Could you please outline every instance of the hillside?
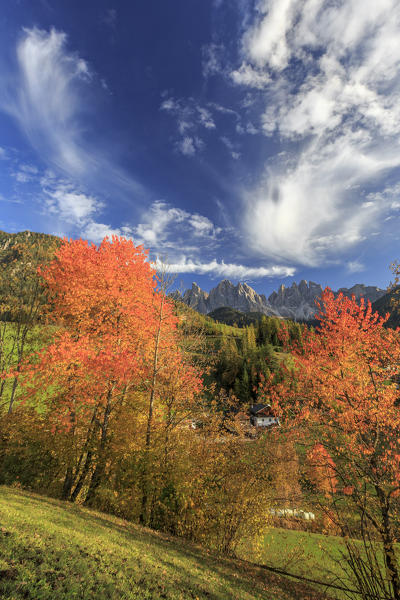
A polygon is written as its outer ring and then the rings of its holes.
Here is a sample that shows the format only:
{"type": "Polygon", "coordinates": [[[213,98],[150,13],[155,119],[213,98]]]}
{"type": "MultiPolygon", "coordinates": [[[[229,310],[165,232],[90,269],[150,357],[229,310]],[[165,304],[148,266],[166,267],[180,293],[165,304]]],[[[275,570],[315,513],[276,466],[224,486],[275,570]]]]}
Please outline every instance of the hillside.
{"type": "Polygon", "coordinates": [[[386,324],[389,327],[395,328],[400,326],[400,316],[399,312],[395,310],[392,304],[392,299],[396,296],[398,299],[399,288],[398,288],[389,292],[382,297],[375,301],[372,305],[372,310],[378,312],[381,316],[385,316],[389,312],[390,316],[386,324]]]}
{"type": "Polygon", "coordinates": [[[69,504],[8,488],[0,487],[0,597],[13,599],[70,600],[140,599],[146,600],[168,599],[261,600],[289,600],[318,598],[304,586],[254,568],[248,563],[237,560],[219,558],[195,545],[138,526],[108,515],[91,511],[69,504]]]}
{"type": "Polygon", "coordinates": [[[255,312],[251,312],[245,313],[230,307],[221,307],[213,311],[208,314],[209,317],[218,322],[226,324],[231,326],[235,325],[239,327],[245,327],[252,324],[258,323],[261,319],[263,317],[263,313],[255,312]]]}
{"type": "Polygon", "coordinates": [[[61,244],[61,238],[49,234],[26,231],[15,233],[10,233],[0,230],[0,250],[5,250],[16,244],[24,244],[28,247],[34,248],[40,245],[40,246],[50,249],[55,248],[61,244]]]}

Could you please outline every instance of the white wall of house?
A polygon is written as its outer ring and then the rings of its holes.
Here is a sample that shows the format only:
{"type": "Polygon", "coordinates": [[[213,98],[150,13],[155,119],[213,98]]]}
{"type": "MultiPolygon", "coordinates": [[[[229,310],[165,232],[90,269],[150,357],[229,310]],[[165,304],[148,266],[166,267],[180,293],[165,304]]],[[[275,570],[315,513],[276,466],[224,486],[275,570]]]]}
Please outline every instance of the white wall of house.
{"type": "Polygon", "coordinates": [[[279,421],[277,417],[256,417],[255,422],[256,420],[256,425],[259,426],[263,427],[264,426],[268,426],[279,423],[279,421]]]}

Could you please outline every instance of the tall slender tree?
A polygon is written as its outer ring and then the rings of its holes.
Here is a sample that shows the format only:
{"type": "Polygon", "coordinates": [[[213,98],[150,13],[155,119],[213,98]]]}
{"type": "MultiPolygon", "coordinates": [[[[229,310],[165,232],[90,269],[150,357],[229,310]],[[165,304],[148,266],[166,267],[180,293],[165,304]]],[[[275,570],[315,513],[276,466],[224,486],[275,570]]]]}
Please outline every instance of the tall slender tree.
{"type": "Polygon", "coordinates": [[[131,390],[137,387],[148,375],[148,361],[157,316],[154,309],[155,281],[154,272],[142,247],[135,247],[132,241],[114,236],[111,240],[106,239],[97,247],[82,240],[71,241],[65,240],[51,264],[41,270],[49,299],[51,321],[59,327],[53,343],[43,351],[31,370],[32,382],[31,391],[47,389],[50,420],[54,420],[54,427],[65,427],[71,436],[63,490],[63,498],[76,497],[77,486],[82,487],[84,479],[88,479],[87,502],[92,503],[104,475],[112,420],[131,390]]]}

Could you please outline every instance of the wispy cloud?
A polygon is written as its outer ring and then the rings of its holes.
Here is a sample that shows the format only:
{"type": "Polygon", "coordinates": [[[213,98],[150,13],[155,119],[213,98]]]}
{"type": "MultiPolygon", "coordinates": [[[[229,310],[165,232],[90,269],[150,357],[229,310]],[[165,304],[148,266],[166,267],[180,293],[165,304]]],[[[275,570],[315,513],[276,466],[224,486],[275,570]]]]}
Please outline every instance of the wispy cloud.
{"type": "Polygon", "coordinates": [[[147,195],[143,187],[133,176],[127,174],[107,156],[107,150],[98,143],[94,146],[88,142],[90,127],[90,112],[94,101],[93,88],[101,85],[96,75],[92,71],[87,61],[68,48],[68,38],[64,32],[53,29],[47,31],[35,28],[25,29],[21,33],[16,48],[15,72],[2,75],[0,97],[0,108],[16,120],[20,128],[40,157],[41,161],[73,181],[88,181],[102,185],[107,175],[108,185],[112,184],[114,188],[134,193],[138,202],[147,195]]]}
{"type": "Polygon", "coordinates": [[[175,119],[178,136],[175,142],[175,146],[178,151],[187,156],[193,156],[198,151],[203,149],[205,144],[202,138],[206,130],[214,130],[216,127],[212,114],[207,107],[199,105],[193,98],[185,99],[176,99],[172,97],[167,97],[161,104],[160,109],[172,115],[175,119]]]}
{"type": "Polygon", "coordinates": [[[178,273],[194,273],[219,277],[230,277],[236,279],[245,279],[269,277],[283,277],[292,276],[296,270],[292,267],[276,265],[261,267],[256,267],[235,263],[228,263],[213,257],[218,254],[220,249],[223,244],[226,233],[222,228],[218,227],[208,218],[202,215],[174,207],[164,202],[159,201],[154,203],[143,216],[143,222],[132,228],[131,235],[136,243],[141,243],[146,247],[150,248],[156,264],[160,257],[167,260],[171,272],[178,273]]]}
{"type": "Polygon", "coordinates": [[[243,63],[240,67],[230,73],[230,77],[235,84],[240,85],[246,86],[254,88],[261,89],[265,88],[267,84],[271,82],[270,75],[266,72],[260,69],[256,69],[249,64],[243,63]]]}
{"type": "Polygon", "coordinates": [[[22,183],[26,183],[35,179],[39,171],[37,167],[33,165],[24,164],[20,164],[17,168],[11,171],[11,176],[15,178],[17,182],[22,183]]]}
{"type": "Polygon", "coordinates": [[[210,43],[202,47],[202,66],[203,76],[206,78],[221,73],[223,70],[223,59],[224,49],[223,45],[214,43],[210,43]]]}
{"type": "MultiPolygon", "coordinates": [[[[220,262],[214,259],[209,262],[198,262],[182,257],[180,261],[168,263],[169,270],[174,273],[193,273],[218,277],[225,277],[243,280],[271,277],[272,278],[276,277],[281,278],[295,275],[295,269],[291,267],[280,266],[262,267],[254,267],[238,264],[226,263],[222,261],[220,262]]],[[[156,260],[156,265],[159,263],[156,260]]]]}
{"type": "Polygon", "coordinates": [[[355,273],[362,272],[366,270],[366,268],[364,264],[357,260],[355,260],[347,263],[347,269],[349,273],[355,273]]]}
{"type": "Polygon", "coordinates": [[[117,11],[115,8],[111,8],[106,11],[106,12],[103,18],[103,22],[107,25],[112,29],[116,29],[117,19],[117,11]]]}
{"type": "Polygon", "coordinates": [[[43,196],[43,212],[54,219],[54,223],[66,233],[77,235],[96,243],[100,242],[107,236],[118,235],[131,236],[132,230],[128,226],[114,227],[108,224],[98,222],[105,208],[104,202],[74,185],[69,181],[61,179],[52,172],[48,172],[39,178],[43,196]]]}
{"type": "Polygon", "coordinates": [[[368,198],[369,205],[361,208],[370,183],[378,185],[389,170],[400,166],[399,140],[400,126],[400,5],[394,0],[386,0],[380,3],[362,0],[342,0],[333,4],[320,0],[262,0],[243,36],[241,64],[230,76],[237,85],[263,89],[265,108],[261,118],[265,135],[279,140],[289,151],[283,159],[266,165],[264,175],[254,187],[243,191],[244,226],[248,242],[254,251],[268,257],[278,257],[304,264],[313,265],[340,259],[342,253],[363,240],[387,214],[387,204],[376,196],[368,198]]]}
{"type": "Polygon", "coordinates": [[[230,153],[233,159],[237,160],[239,159],[241,155],[238,151],[237,149],[237,145],[230,140],[227,136],[221,136],[221,138],[220,138],[222,142],[226,147],[230,153]]]}
{"type": "Polygon", "coordinates": [[[179,151],[184,155],[189,156],[193,156],[196,152],[196,151],[201,149],[204,145],[202,141],[197,137],[185,136],[181,140],[177,142],[176,146],[179,151]]]}
{"type": "Polygon", "coordinates": [[[34,28],[24,30],[17,47],[17,61],[18,65],[17,86],[13,95],[8,98],[2,97],[2,107],[15,117],[23,131],[37,150],[52,157],[53,161],[61,168],[74,173],[81,173],[85,168],[89,158],[80,143],[81,127],[78,117],[81,111],[80,95],[84,86],[91,78],[90,70],[87,62],[75,54],[68,52],[66,48],[67,39],[66,34],[53,29],[49,32],[34,28]]]}

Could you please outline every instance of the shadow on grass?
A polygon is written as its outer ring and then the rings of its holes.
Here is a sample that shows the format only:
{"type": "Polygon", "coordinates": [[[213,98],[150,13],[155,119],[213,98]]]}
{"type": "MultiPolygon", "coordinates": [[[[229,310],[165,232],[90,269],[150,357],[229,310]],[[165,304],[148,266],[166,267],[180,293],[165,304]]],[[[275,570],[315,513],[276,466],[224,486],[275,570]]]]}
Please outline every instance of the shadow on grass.
{"type": "MultiPolygon", "coordinates": [[[[171,597],[163,594],[164,584],[158,578],[160,570],[170,574],[164,586],[175,586],[183,598],[209,598],[215,600],[241,597],[250,592],[257,598],[289,600],[321,600],[325,597],[323,592],[316,592],[305,585],[297,583],[287,578],[266,572],[244,561],[221,557],[182,539],[135,525],[112,516],[108,517],[85,508],[53,499],[2,487],[0,493],[6,493],[8,506],[26,512],[30,509],[29,504],[46,512],[46,522],[55,527],[63,527],[87,535],[90,542],[91,532],[96,537],[109,534],[109,542],[127,551],[125,556],[119,555],[112,567],[125,569],[123,582],[115,582],[119,596],[105,595],[104,598],[121,598],[121,584],[131,587],[145,598],[154,591],[154,598],[171,597]],[[138,558],[132,556],[134,548],[144,551],[138,558]],[[213,582],[206,580],[211,574],[215,577],[213,582]],[[76,519],[70,521],[67,514],[76,519]],[[119,538],[113,539],[115,533],[119,538]],[[82,527],[78,526],[81,519],[82,527]]],[[[79,578],[81,569],[88,568],[92,573],[93,582],[97,582],[99,565],[98,558],[92,548],[82,547],[82,543],[71,536],[66,542],[71,544],[70,559],[77,572],[72,571],[70,575],[79,578]],[[86,560],[86,566],[80,566],[79,560],[86,560]]],[[[65,563],[66,549],[53,548],[49,557],[53,565],[65,563]]],[[[21,541],[14,539],[17,553],[34,561],[34,557],[21,541]]],[[[61,600],[60,592],[64,593],[63,583],[56,580],[54,574],[48,574],[49,579],[59,588],[54,588],[61,600]]],[[[106,588],[116,577],[111,570],[108,574],[110,582],[103,582],[106,588]]]]}

